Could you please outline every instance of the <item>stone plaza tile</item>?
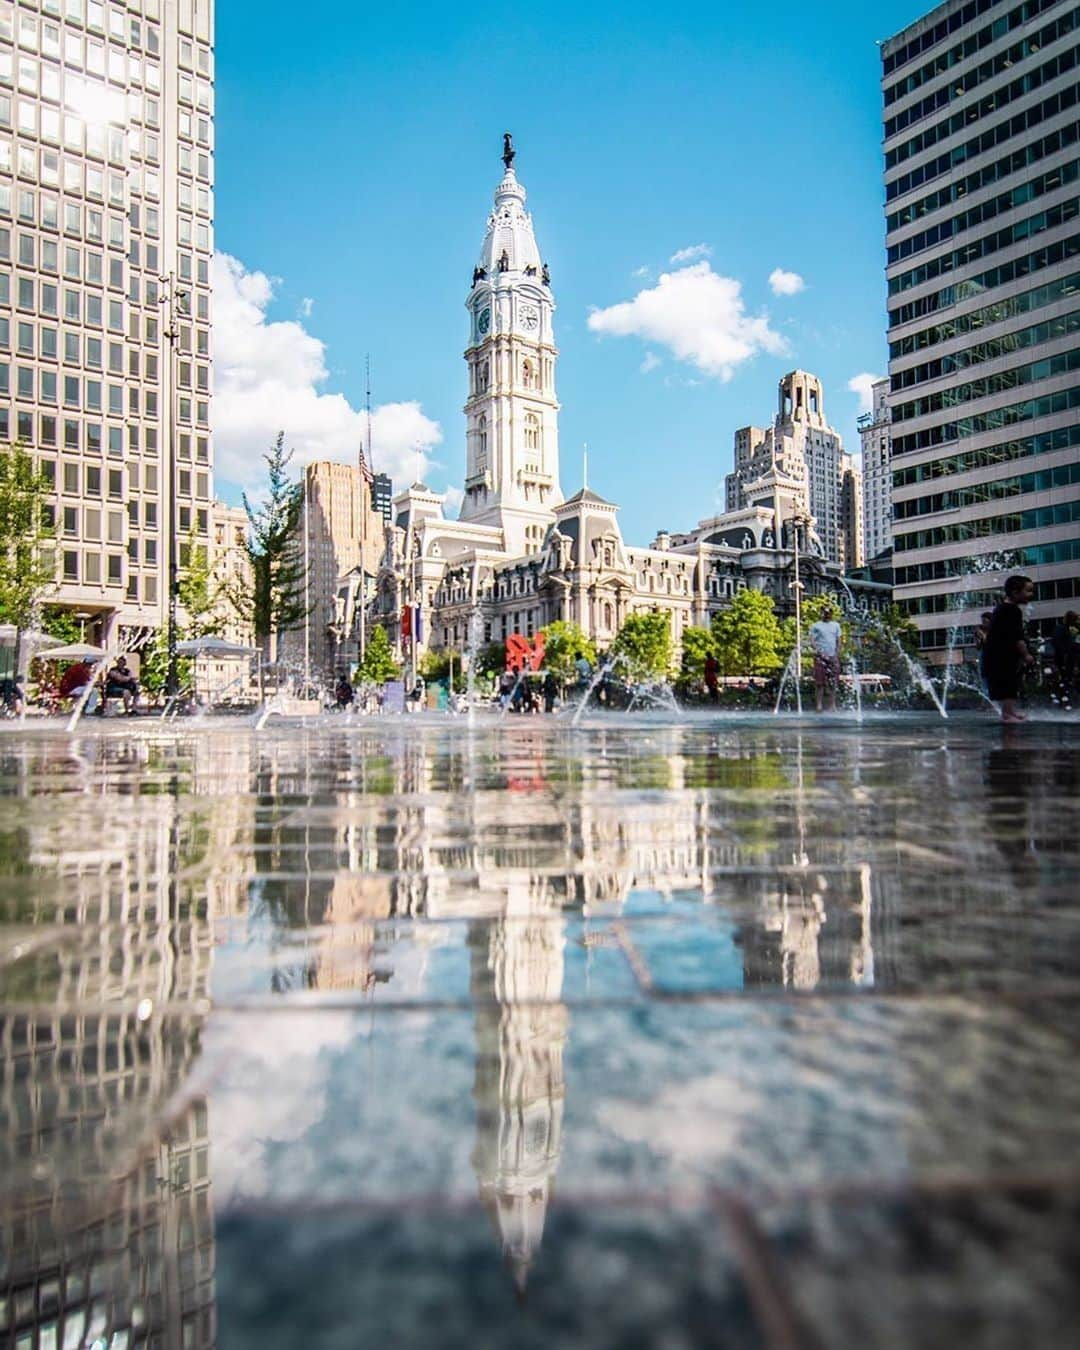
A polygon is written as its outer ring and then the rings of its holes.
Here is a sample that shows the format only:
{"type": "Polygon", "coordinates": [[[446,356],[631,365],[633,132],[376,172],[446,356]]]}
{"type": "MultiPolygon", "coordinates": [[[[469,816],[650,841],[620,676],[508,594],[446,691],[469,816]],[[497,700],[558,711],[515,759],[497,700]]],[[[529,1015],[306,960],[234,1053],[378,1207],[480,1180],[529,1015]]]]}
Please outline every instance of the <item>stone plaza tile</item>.
{"type": "Polygon", "coordinates": [[[1070,910],[1016,908],[984,889],[977,908],[953,908],[938,887],[920,895],[909,879],[878,875],[871,880],[866,904],[836,887],[816,889],[811,878],[783,877],[760,886],[757,896],[743,892],[740,903],[728,900],[669,914],[657,911],[627,923],[626,932],[646,972],[649,987],[659,993],[677,995],[728,994],[743,990],[944,992],[986,989],[1038,989],[1041,985],[1080,984],[1080,915],[1070,910]]]}
{"type": "Polygon", "coordinates": [[[1069,1069],[1079,1044],[1076,866],[1080,859],[1080,728],[1071,722],[1030,724],[1013,735],[980,718],[743,719],[703,716],[512,723],[375,719],[296,726],[103,725],[69,738],[32,727],[0,742],[0,1250],[20,1255],[0,1268],[0,1341],[211,1340],[217,1303],[223,1346],[311,1342],[308,1326],[282,1315],[285,1293],[331,1344],[383,1339],[550,1345],[814,1344],[894,1344],[963,1342],[964,1309],[990,1281],[999,1320],[968,1313],[973,1344],[1052,1344],[1073,1214],[1063,1202],[1080,1152],[1080,1092],[1069,1069]],[[940,1265],[927,1274],[917,1260],[927,1230],[940,1265]],[[1016,1209],[1024,1185],[1057,1197],[1016,1209]],[[940,1199],[950,1189],[976,1197],[961,1211],[940,1199]]]}
{"type": "Polygon", "coordinates": [[[338,1209],[327,1212],[238,1210],[219,1219],[216,1240],[219,1332],[222,1344],[244,1350],[271,1350],[303,1344],[346,1350],[358,1345],[513,1346],[528,1350],[660,1346],[683,1350],[705,1346],[750,1350],[767,1345],[719,1215],[711,1211],[686,1211],[659,1205],[591,1205],[563,1198],[538,1217],[538,1201],[524,1192],[512,1196],[488,1194],[479,1203],[456,1209],[338,1209]]]}
{"type": "Polygon", "coordinates": [[[383,919],[333,924],[282,932],[260,923],[234,924],[219,932],[210,986],[216,1007],[296,1005],[319,1007],[362,1005],[394,1007],[445,1003],[462,1005],[627,1000],[643,994],[625,953],[621,927],[613,921],[566,917],[558,911],[528,916],[433,921],[383,919]]]}
{"type": "Polygon", "coordinates": [[[1080,1172],[1068,1177],[979,1187],[951,1186],[888,1194],[828,1197],[765,1207],[757,1214],[785,1284],[804,1322],[821,1345],[856,1345],[873,1350],[915,1345],[933,1350],[969,1347],[1064,1346],[1073,1342],[1080,1313],[1080,1286],[1076,1278],[1077,1234],[1080,1229],[1080,1172]]]}

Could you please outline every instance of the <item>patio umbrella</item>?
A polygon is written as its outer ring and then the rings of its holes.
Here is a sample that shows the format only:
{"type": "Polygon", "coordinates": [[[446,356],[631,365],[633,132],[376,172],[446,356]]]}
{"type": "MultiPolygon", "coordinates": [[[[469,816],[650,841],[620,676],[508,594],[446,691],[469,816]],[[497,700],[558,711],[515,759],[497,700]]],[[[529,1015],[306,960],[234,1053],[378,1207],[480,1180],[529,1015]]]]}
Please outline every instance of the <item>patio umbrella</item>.
{"type": "Polygon", "coordinates": [[[176,650],[179,655],[190,656],[216,656],[220,657],[252,655],[257,649],[229,642],[217,636],[209,635],[181,641],[176,644],[176,650]]]}
{"type": "Polygon", "coordinates": [[[74,661],[81,660],[98,659],[106,655],[105,650],[95,645],[80,642],[36,651],[36,658],[50,660],[67,660],[74,661]]]}

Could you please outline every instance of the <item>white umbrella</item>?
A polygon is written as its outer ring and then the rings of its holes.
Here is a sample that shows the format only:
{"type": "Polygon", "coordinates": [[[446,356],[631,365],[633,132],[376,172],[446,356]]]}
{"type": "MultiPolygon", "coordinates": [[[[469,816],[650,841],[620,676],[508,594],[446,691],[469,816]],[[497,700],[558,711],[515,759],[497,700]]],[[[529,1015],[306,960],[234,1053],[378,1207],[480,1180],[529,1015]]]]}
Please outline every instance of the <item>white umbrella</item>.
{"type": "Polygon", "coordinates": [[[91,644],[79,642],[37,651],[36,655],[38,659],[55,660],[82,660],[97,659],[106,655],[105,650],[91,644]]]}
{"type": "Polygon", "coordinates": [[[229,642],[218,636],[209,635],[181,641],[176,644],[176,650],[179,655],[190,656],[206,655],[223,657],[252,655],[257,649],[229,642]]]}

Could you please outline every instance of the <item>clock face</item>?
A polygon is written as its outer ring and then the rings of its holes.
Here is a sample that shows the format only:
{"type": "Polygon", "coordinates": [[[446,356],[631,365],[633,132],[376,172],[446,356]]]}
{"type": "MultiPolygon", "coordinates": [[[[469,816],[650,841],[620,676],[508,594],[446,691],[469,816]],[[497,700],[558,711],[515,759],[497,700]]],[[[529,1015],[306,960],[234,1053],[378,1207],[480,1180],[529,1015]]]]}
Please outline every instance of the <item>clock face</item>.
{"type": "Polygon", "coordinates": [[[536,330],[539,324],[539,311],[534,307],[530,306],[526,306],[521,309],[520,317],[523,328],[530,332],[536,330]]]}
{"type": "Polygon", "coordinates": [[[484,335],[490,330],[491,314],[490,308],[486,308],[479,314],[477,323],[479,332],[484,335]]]}

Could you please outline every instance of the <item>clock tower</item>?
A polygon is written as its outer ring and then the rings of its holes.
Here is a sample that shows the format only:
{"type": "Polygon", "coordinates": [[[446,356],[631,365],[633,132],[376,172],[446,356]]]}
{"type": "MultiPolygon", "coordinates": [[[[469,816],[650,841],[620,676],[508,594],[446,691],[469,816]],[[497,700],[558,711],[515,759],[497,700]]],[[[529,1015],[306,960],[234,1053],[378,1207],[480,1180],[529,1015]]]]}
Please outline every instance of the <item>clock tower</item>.
{"type": "Polygon", "coordinates": [[[509,133],[504,136],[504,175],[498,187],[468,299],[470,338],[465,354],[468,370],[466,477],[460,520],[503,529],[505,551],[515,556],[537,552],[554,517],[552,508],[563,501],[559,483],[557,401],[555,393],[555,349],[552,322],[554,305],[547,266],[542,262],[525,205],[526,194],[513,169],[515,153],[509,133]]]}

